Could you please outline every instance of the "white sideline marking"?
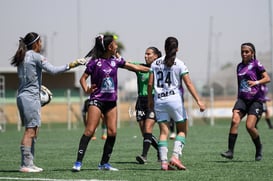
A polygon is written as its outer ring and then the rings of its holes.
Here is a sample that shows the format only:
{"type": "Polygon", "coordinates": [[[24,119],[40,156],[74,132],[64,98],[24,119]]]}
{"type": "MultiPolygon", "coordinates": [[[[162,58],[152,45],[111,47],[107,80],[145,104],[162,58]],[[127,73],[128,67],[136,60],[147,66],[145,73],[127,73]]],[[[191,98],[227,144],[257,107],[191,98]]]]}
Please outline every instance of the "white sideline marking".
{"type": "MultiPolygon", "coordinates": [[[[85,179],[55,179],[39,178],[26,178],[10,177],[0,177],[0,180],[27,180],[31,181],[29,180],[42,181],[102,181],[102,180],[94,179],[87,180],[85,179]]],[[[103,180],[104,181],[115,181],[113,180],[103,180]]]]}

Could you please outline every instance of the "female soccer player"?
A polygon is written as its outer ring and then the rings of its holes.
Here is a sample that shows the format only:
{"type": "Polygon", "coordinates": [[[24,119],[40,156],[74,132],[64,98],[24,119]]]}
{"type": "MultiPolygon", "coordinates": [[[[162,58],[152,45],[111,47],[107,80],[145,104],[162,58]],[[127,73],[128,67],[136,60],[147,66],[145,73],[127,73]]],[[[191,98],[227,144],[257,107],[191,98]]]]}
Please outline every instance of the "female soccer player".
{"type": "Polygon", "coordinates": [[[42,70],[46,71],[53,74],[64,72],[79,65],[82,65],[86,63],[86,59],[79,59],[66,65],[56,67],[51,64],[47,60],[44,56],[40,54],[42,47],[41,39],[39,35],[34,32],[29,32],[24,38],[20,38],[19,42],[19,46],[16,52],[11,61],[11,65],[16,66],[18,74],[19,80],[19,85],[17,99],[17,107],[18,107],[22,124],[25,128],[24,134],[21,143],[21,163],[20,172],[40,172],[44,170],[36,166],[33,161],[34,159],[34,148],[35,144],[38,134],[38,130],[41,124],[41,119],[40,114],[41,110],[40,93],[41,86],[42,80],[42,70]]]}
{"type": "MultiPolygon", "coordinates": [[[[140,128],[143,138],[143,143],[142,154],[137,156],[136,159],[138,163],[143,164],[147,162],[147,155],[151,144],[156,149],[158,153],[158,160],[159,158],[158,145],[158,141],[156,137],[152,134],[153,128],[156,121],[153,112],[149,111],[148,106],[148,94],[147,90],[149,74],[147,71],[146,73],[140,72],[136,72],[137,77],[138,91],[138,96],[135,108],[136,110],[136,118],[140,128]]],[[[146,49],[145,54],[145,60],[146,64],[140,64],[145,66],[150,67],[153,61],[160,57],[161,57],[161,52],[155,47],[150,47],[146,49]]]]}
{"type": "Polygon", "coordinates": [[[243,43],[241,46],[241,54],[242,60],[237,66],[237,73],[238,93],[237,100],[233,108],[233,113],[229,132],[228,143],[228,150],[220,155],[224,157],[232,160],[234,153],[234,147],[237,139],[238,133],[238,128],[241,121],[244,116],[247,115],[246,122],[246,127],[249,134],[256,148],[255,160],[259,162],[262,158],[262,146],[259,134],[256,128],[257,123],[261,117],[263,110],[263,104],[265,97],[264,93],[261,88],[263,84],[270,82],[270,78],[264,67],[259,60],[256,59],[256,51],[254,45],[251,43],[243,43]]]}
{"type": "Polygon", "coordinates": [[[80,171],[82,165],[82,161],[90,139],[94,135],[102,113],[104,117],[107,129],[107,138],[105,142],[102,157],[98,167],[99,170],[106,170],[117,171],[118,169],[111,166],[109,162],[116,139],[117,123],[117,80],[117,72],[118,68],[123,68],[134,71],[141,71],[148,72],[149,68],[144,66],[132,64],[117,56],[117,52],[118,46],[116,40],[116,36],[110,35],[98,35],[95,40],[95,44],[91,51],[86,55],[91,58],[86,66],[86,68],[80,79],[80,83],[84,92],[90,94],[90,103],[88,109],[87,125],[81,138],[78,150],[77,159],[73,166],[72,171],[80,171]],[[90,77],[91,85],[96,84],[96,89],[89,87],[86,80],[90,77]]]}
{"type": "Polygon", "coordinates": [[[176,54],[178,50],[178,40],[174,37],[168,37],[165,41],[165,51],[166,55],[158,59],[152,63],[151,68],[151,72],[149,77],[148,88],[148,104],[150,109],[155,111],[157,121],[159,125],[160,131],[159,144],[159,148],[161,160],[161,170],[167,170],[174,169],[173,166],[180,170],[185,170],[186,168],[181,162],[179,158],[182,154],[183,148],[185,144],[186,133],[187,129],[185,119],[186,121],[186,112],[183,108],[183,102],[180,88],[183,80],[187,88],[197,103],[201,111],[205,111],[205,106],[199,97],[195,88],[190,79],[188,70],[184,63],[180,59],[176,58],[176,54]],[[170,117],[176,122],[177,135],[175,139],[173,151],[172,156],[168,164],[168,141],[169,127],[170,117]],[[153,88],[154,90],[154,98],[152,95],[153,88]]]}

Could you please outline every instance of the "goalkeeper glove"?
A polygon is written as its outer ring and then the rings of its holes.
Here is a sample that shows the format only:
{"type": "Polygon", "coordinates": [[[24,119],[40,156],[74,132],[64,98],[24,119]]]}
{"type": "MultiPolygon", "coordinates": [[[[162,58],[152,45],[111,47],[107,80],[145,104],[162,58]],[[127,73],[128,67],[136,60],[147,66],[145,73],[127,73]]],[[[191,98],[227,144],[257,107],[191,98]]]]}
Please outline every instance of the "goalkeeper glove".
{"type": "Polygon", "coordinates": [[[81,65],[85,65],[87,62],[87,60],[83,58],[79,59],[77,59],[74,61],[68,64],[68,69],[74,68],[81,65]]]}

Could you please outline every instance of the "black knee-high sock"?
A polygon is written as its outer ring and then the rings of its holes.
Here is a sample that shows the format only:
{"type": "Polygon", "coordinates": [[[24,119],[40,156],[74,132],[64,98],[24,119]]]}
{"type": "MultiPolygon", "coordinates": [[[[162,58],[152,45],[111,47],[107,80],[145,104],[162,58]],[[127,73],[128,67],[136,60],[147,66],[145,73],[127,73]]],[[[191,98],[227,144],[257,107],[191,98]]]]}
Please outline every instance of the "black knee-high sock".
{"type": "Polygon", "coordinates": [[[86,150],[91,137],[92,136],[88,136],[82,135],[79,145],[77,157],[77,161],[80,162],[82,162],[83,158],[85,154],[85,152],[86,150]]]}
{"type": "Polygon", "coordinates": [[[253,139],[252,140],[256,148],[256,150],[260,150],[261,148],[261,143],[259,135],[258,137],[257,137],[253,139]]]}
{"type": "Polygon", "coordinates": [[[147,157],[147,154],[149,150],[150,146],[152,143],[152,134],[150,133],[144,133],[143,144],[143,148],[142,155],[143,157],[147,157]]]}
{"type": "Polygon", "coordinates": [[[111,153],[112,153],[116,138],[116,136],[107,136],[107,138],[104,145],[103,153],[100,164],[102,165],[109,162],[110,156],[111,158],[111,153]]]}
{"type": "Polygon", "coordinates": [[[233,152],[234,150],[234,148],[238,134],[234,134],[230,133],[229,135],[228,144],[228,149],[233,152]]]}
{"type": "Polygon", "coordinates": [[[157,138],[153,135],[152,136],[152,145],[158,152],[158,142],[157,138]]]}

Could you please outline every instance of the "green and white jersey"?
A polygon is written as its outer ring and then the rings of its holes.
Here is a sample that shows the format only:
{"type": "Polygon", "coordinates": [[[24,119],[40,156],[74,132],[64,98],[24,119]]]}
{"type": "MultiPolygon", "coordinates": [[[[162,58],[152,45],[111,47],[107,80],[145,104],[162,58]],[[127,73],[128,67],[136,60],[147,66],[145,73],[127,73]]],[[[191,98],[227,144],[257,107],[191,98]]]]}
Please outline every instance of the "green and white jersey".
{"type": "MultiPolygon", "coordinates": [[[[143,97],[148,96],[147,87],[148,86],[149,72],[135,72],[137,77],[137,82],[138,96],[139,96],[143,97]]],[[[147,64],[143,64],[134,62],[131,63],[141,65],[149,67],[147,64]]]]}
{"type": "Polygon", "coordinates": [[[188,73],[188,69],[184,63],[180,59],[176,58],[173,66],[169,67],[166,66],[163,61],[164,61],[165,56],[163,56],[152,63],[150,72],[154,74],[154,98],[155,104],[158,103],[162,103],[171,101],[172,102],[176,102],[181,99],[181,90],[180,92],[181,84],[181,80],[182,76],[188,73]]]}

